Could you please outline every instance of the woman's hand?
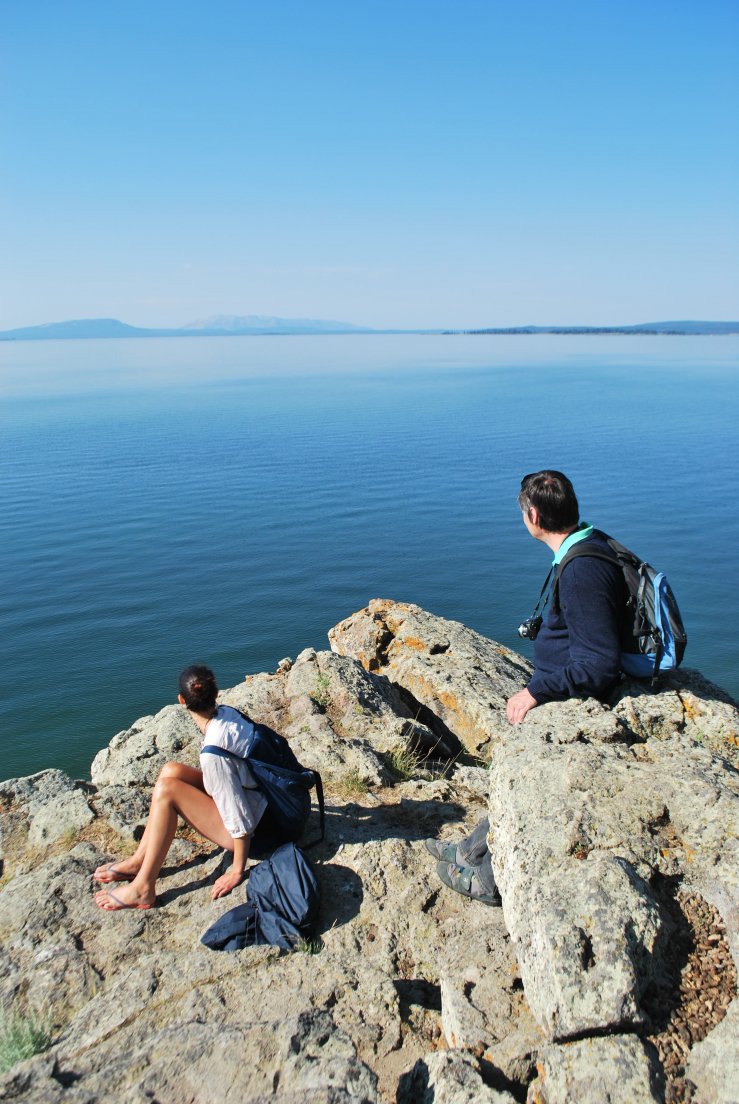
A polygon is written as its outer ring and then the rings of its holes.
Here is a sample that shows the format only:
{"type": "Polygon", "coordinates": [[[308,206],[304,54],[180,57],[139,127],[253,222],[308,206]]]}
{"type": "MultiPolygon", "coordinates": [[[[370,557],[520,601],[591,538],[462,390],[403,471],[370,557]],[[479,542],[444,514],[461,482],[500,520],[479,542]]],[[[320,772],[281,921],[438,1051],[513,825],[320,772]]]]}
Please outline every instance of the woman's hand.
{"type": "Polygon", "coordinates": [[[216,880],[211,893],[212,900],[227,895],[244,880],[249,851],[251,837],[247,835],[233,839],[233,860],[230,870],[216,880]]]}
{"type": "Polygon", "coordinates": [[[217,879],[211,891],[211,896],[213,900],[228,894],[242,882],[244,878],[244,872],[230,870],[217,879]]]}

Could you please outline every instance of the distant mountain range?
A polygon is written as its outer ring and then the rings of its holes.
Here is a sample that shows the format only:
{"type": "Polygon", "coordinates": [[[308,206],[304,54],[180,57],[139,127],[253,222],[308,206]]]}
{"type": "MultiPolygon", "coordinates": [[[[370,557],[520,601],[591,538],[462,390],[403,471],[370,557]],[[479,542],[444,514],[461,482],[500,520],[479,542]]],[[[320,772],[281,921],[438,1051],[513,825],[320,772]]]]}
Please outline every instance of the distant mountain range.
{"type": "Polygon", "coordinates": [[[683,321],[669,321],[633,325],[596,327],[590,326],[530,326],[499,328],[488,328],[454,332],[463,332],[473,334],[596,334],[651,334],[674,335],[718,335],[739,333],[739,322],[683,321]]]}
{"type": "Polygon", "coordinates": [[[131,326],[116,319],[105,318],[73,320],[0,331],[0,340],[50,340],[55,339],[178,337],[290,334],[332,334],[373,332],[368,329],[344,322],[329,320],[283,318],[252,315],[248,316],[217,315],[207,319],[190,323],[180,328],[144,328],[131,326]]]}
{"type": "Polygon", "coordinates": [[[647,323],[635,325],[594,327],[590,326],[530,326],[460,330],[375,330],[340,321],[251,315],[247,316],[216,315],[207,319],[190,323],[178,328],[144,328],[131,326],[116,319],[86,319],[66,321],[0,331],[0,339],[5,341],[100,338],[184,337],[209,336],[343,334],[397,333],[525,335],[530,334],[640,334],[713,335],[739,334],[739,322],[681,321],[647,323]]]}

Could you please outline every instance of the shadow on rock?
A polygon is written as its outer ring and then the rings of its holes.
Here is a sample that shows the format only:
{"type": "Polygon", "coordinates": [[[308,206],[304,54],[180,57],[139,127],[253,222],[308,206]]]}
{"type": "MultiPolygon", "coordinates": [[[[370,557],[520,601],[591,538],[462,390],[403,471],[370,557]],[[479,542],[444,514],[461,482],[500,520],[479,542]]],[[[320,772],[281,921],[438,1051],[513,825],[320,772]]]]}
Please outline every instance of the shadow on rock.
{"type": "Polygon", "coordinates": [[[163,866],[160,872],[160,877],[168,877],[196,867],[200,866],[205,862],[209,862],[215,859],[223,849],[216,847],[207,852],[200,852],[181,862],[177,862],[163,866]]]}
{"type": "Polygon", "coordinates": [[[321,891],[321,904],[316,931],[320,936],[335,928],[346,924],[359,914],[363,898],[363,888],[361,879],[354,871],[343,865],[329,863],[315,868],[321,891]]]}
{"type": "Polygon", "coordinates": [[[660,906],[663,919],[651,956],[651,968],[644,972],[651,978],[642,997],[642,1006],[647,1014],[649,1031],[655,1034],[665,1030],[681,999],[680,988],[681,974],[694,947],[693,933],[676,897],[682,881],[677,877],[657,874],[653,881],[652,891],[660,906]]]}
{"type": "MultiPolygon", "coordinates": [[[[307,852],[311,861],[321,861],[329,859],[344,845],[360,844],[372,841],[401,840],[408,842],[417,842],[437,835],[442,827],[449,822],[462,820],[468,810],[457,801],[441,801],[437,798],[422,800],[403,798],[400,802],[372,807],[362,806],[354,803],[338,806],[326,806],[326,838],[307,852]]],[[[309,832],[308,841],[313,838],[309,832]]]]}
{"type": "MultiPolygon", "coordinates": [[[[157,895],[157,903],[159,907],[163,907],[173,902],[180,897],[197,891],[205,888],[214,883],[216,877],[225,871],[219,867],[215,872],[209,871],[202,877],[194,881],[190,881],[183,885],[171,888],[157,895]]],[[[208,860],[209,856],[204,856],[201,861],[204,865],[208,860]]]]}

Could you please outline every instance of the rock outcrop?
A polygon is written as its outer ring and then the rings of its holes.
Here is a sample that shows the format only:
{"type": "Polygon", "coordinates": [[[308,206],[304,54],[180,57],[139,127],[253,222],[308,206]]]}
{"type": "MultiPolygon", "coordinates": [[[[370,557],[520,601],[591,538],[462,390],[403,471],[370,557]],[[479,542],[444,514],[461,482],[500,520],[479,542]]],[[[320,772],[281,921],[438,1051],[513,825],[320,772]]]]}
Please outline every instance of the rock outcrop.
{"type": "Polygon", "coordinates": [[[230,954],[207,951],[198,938],[217,917],[245,898],[244,887],[214,903],[208,893],[225,857],[185,828],[174,842],[152,912],[100,913],[89,874],[97,864],[130,848],[143,829],[151,785],[167,759],[196,763],[200,736],[184,709],[170,705],[114,737],[93,763],[91,783],[73,782],[56,770],[0,784],[0,1001],[6,1014],[42,1019],[52,1046],[0,1077],[0,1094],[15,1101],[304,1101],[472,1102],[735,1101],[739,1072],[735,962],[739,955],[739,787],[737,781],[739,710],[729,698],[694,672],[680,672],[655,693],[626,683],[612,709],[590,700],[538,707],[515,729],[505,722],[505,700],[526,682],[527,661],[490,640],[411,605],[377,600],[329,632],[333,652],[305,651],[270,674],[251,675],[221,698],[285,734],[302,762],[321,771],[327,791],[327,838],[312,851],[323,896],[316,940],[296,954],[258,947],[230,954]],[[455,895],[438,881],[424,837],[459,838],[484,815],[503,908],[491,908],[455,895]]]}
{"type": "Polygon", "coordinates": [[[358,659],[367,671],[384,675],[408,703],[417,716],[442,734],[451,730],[469,751],[489,758],[489,745],[502,737],[507,728],[505,713],[507,699],[526,683],[532,667],[519,655],[459,623],[439,618],[414,605],[377,599],[370,602],[368,607],[335,626],[328,634],[332,651],[358,659]]]}

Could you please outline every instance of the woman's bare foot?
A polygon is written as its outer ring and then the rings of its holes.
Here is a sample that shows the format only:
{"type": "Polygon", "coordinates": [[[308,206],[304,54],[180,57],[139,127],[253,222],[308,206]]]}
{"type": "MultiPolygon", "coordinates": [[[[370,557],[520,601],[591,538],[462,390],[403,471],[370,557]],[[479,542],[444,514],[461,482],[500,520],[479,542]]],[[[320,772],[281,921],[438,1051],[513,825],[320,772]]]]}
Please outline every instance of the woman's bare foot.
{"type": "Polygon", "coordinates": [[[123,909],[149,909],[155,906],[156,900],[155,896],[140,892],[132,885],[126,885],[117,891],[109,890],[101,890],[95,894],[95,900],[98,907],[106,911],[117,911],[123,909]]]}
{"type": "Polygon", "coordinates": [[[121,860],[120,862],[103,864],[96,869],[91,877],[97,882],[103,884],[132,881],[138,872],[139,866],[131,864],[131,860],[121,860]]]}

